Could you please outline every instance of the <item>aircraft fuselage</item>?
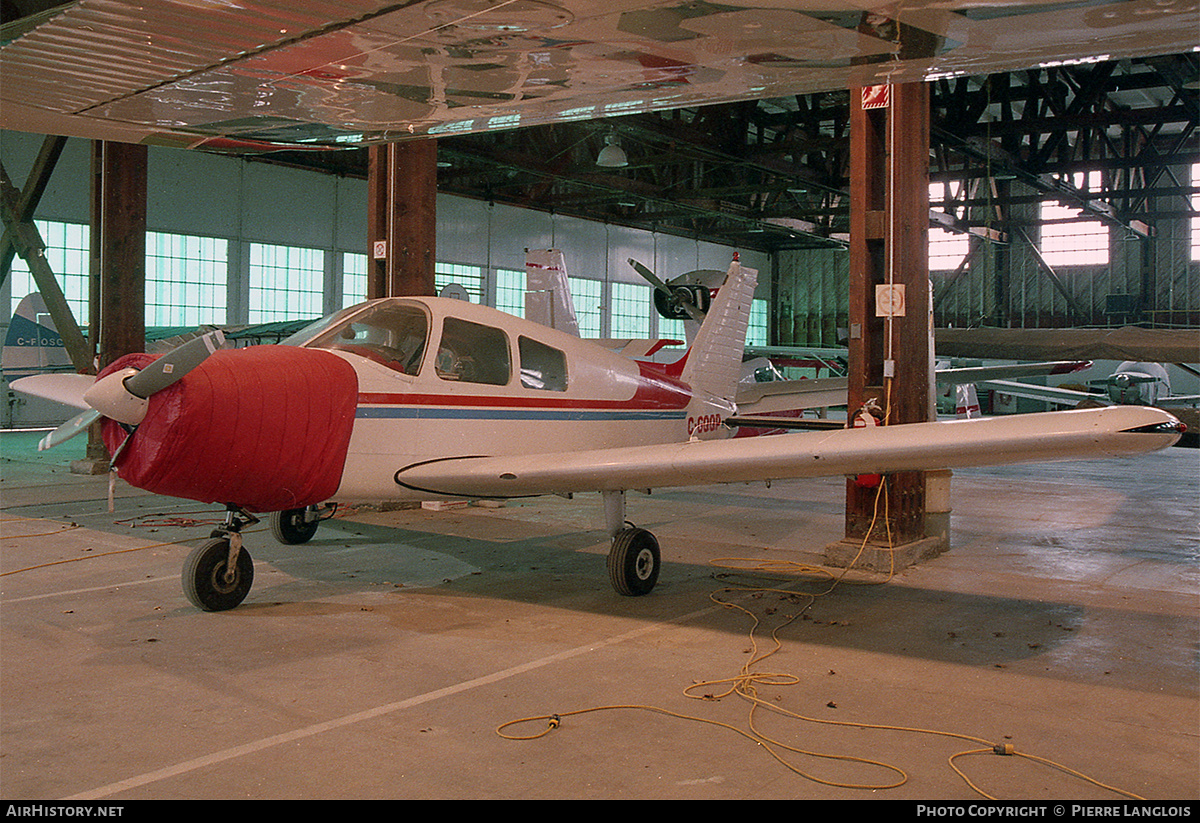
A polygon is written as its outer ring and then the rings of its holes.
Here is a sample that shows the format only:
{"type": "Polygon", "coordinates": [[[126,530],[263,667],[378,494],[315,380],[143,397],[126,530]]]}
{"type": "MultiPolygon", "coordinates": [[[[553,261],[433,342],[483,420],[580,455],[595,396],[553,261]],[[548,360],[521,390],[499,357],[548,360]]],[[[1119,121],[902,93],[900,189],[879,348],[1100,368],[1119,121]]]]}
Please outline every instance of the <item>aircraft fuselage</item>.
{"type": "Polygon", "coordinates": [[[592,450],[729,436],[731,432],[719,423],[732,409],[727,402],[696,397],[691,388],[656,364],[635,361],[592,342],[478,305],[439,298],[395,298],[363,306],[345,315],[304,345],[331,351],[353,366],[358,382],[357,406],[340,485],[335,496],[339,501],[426,498],[430,496],[396,483],[397,470],[427,461],[478,455],[499,456],[592,450]],[[426,342],[410,352],[398,338],[422,325],[426,342]]]}

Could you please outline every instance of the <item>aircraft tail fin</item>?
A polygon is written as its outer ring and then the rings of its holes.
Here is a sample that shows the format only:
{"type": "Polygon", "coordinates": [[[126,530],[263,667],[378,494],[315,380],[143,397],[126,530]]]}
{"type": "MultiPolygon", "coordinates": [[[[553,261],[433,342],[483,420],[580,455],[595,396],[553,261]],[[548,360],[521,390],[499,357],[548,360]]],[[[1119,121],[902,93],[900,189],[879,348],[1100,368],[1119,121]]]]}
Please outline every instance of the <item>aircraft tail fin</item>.
{"type": "Polygon", "coordinates": [[[975,384],[959,384],[955,386],[956,408],[956,416],[960,419],[972,419],[982,417],[975,384]]]}
{"type": "Polygon", "coordinates": [[[0,354],[0,366],[5,380],[9,382],[32,375],[74,371],[72,363],[59,333],[40,293],[34,292],[21,299],[10,321],[0,354]]]}
{"type": "Polygon", "coordinates": [[[526,249],[526,279],[525,318],[540,324],[579,336],[579,328],[569,287],[565,260],[562,251],[557,249],[526,249]]]}
{"type": "Polygon", "coordinates": [[[739,382],[752,302],[757,282],[757,270],[743,267],[735,255],[724,281],[713,300],[690,349],[680,377],[697,392],[734,402],[739,382]]]}

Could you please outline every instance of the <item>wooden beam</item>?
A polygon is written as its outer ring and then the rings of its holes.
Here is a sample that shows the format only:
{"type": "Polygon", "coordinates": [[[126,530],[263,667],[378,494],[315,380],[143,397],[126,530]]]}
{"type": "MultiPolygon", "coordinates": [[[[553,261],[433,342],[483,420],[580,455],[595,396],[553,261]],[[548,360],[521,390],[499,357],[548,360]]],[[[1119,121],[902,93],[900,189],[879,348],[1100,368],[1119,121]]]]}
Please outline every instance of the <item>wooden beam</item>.
{"type": "Polygon", "coordinates": [[[45,257],[45,244],[31,220],[18,220],[16,216],[20,208],[21,195],[13,184],[2,164],[0,164],[0,211],[15,252],[25,260],[41,294],[74,368],[81,373],[94,373],[92,361],[92,349],[85,339],[56,278],[45,257]]]}
{"type": "MultiPolygon", "coordinates": [[[[24,188],[14,206],[14,219],[18,222],[31,222],[66,142],[66,137],[47,136],[31,169],[24,188]]],[[[16,250],[10,230],[6,224],[3,236],[0,240],[0,286],[7,279],[16,250]]]]}

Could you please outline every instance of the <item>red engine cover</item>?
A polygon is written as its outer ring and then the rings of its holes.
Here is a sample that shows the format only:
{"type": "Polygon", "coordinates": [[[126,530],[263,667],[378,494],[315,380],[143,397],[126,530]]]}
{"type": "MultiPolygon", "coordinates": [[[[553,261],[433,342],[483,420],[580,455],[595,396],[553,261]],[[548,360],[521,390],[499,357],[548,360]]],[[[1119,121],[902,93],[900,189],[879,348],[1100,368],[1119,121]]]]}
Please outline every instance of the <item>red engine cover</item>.
{"type": "MultiPolygon", "coordinates": [[[[212,503],[233,504],[257,513],[293,509],[328,500],[339,486],[357,405],[357,378],[351,365],[327,351],[286,346],[259,346],[215,352],[177,383],[149,397],[147,415],[118,459],[117,472],[132,485],[155,493],[212,503]]],[[[128,432],[119,424],[105,417],[102,427],[104,442],[112,454],[125,439],[128,432]]],[[[128,367],[140,368],[157,358],[149,354],[132,354],[119,359],[104,370],[101,375],[128,367]]]]}

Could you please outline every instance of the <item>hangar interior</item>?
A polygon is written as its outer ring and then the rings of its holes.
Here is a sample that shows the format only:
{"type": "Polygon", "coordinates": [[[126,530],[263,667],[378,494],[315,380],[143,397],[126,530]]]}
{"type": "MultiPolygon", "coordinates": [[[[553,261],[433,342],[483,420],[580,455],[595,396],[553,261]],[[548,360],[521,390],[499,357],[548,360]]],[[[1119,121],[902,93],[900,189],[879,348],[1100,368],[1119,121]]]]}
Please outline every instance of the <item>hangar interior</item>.
{"type": "MultiPolygon", "coordinates": [[[[667,564],[652,596],[620,599],[604,579],[607,544],[594,495],[417,507],[346,506],[305,545],[279,545],[262,523],[246,531],[256,559],[256,590],[239,609],[217,615],[196,610],[179,591],[180,562],[222,516],[222,507],[146,494],[112,475],[71,470],[87,453],[86,438],[40,453],[35,442],[71,412],[9,390],[1,426],[0,795],[15,798],[119,802],[141,799],[440,798],[519,799],[980,799],[1194,800],[1198,797],[1197,450],[1179,447],[1133,458],[954,470],[948,551],[908,567],[883,550],[871,566],[831,565],[827,549],[847,536],[844,478],[670,489],[628,498],[629,519],[655,525],[667,564]]],[[[788,376],[817,378],[840,372],[850,319],[850,92],[843,89],[438,137],[435,286],[462,285],[470,301],[522,313],[526,248],[562,250],[583,337],[682,337],[682,326],[654,311],[652,287],[628,262],[634,258],[663,279],[740,262],[760,272],[746,344],[814,352],[788,376]],[[599,168],[595,160],[611,144],[625,152],[625,165],[599,168]]],[[[1161,329],[1200,343],[1200,62],[1195,52],[1087,61],[930,81],[928,250],[933,325],[940,329],[1161,329]]],[[[152,145],[146,154],[145,325],[148,342],[208,326],[260,328],[259,342],[367,298],[370,149],[222,153],[152,145]]],[[[90,318],[93,141],[67,138],[31,217],[75,318],[86,328],[90,318]]],[[[18,191],[38,166],[47,138],[9,127],[0,132],[4,173],[18,191]]],[[[36,283],[18,254],[0,285],[4,324],[36,283]]],[[[1200,394],[1199,356],[1168,365],[1174,394],[1200,394]]],[[[1052,404],[993,393],[982,398],[989,413],[1040,412],[1052,404]]],[[[1108,376],[1120,358],[1098,361],[1054,383],[1085,387],[1108,376]]],[[[956,365],[1036,358],[958,355],[956,365]]]]}

